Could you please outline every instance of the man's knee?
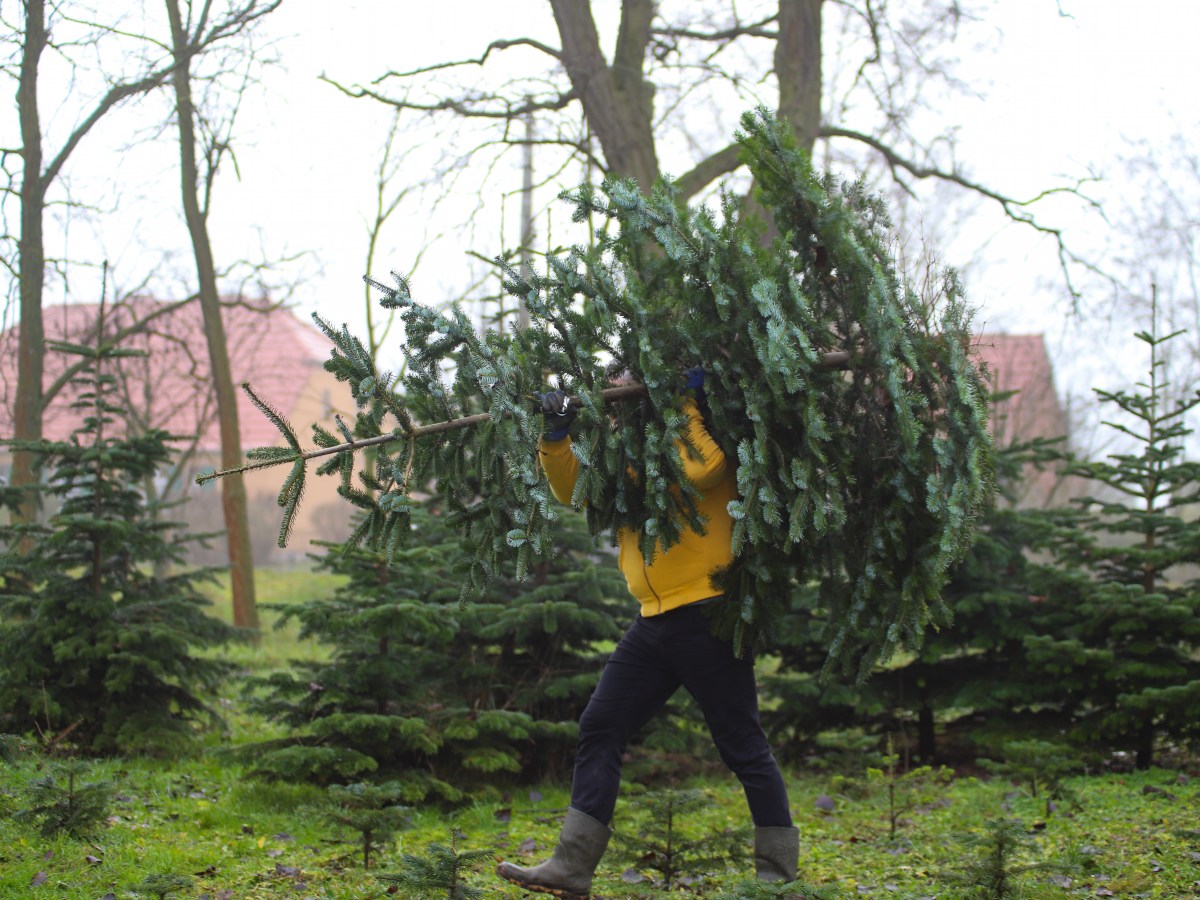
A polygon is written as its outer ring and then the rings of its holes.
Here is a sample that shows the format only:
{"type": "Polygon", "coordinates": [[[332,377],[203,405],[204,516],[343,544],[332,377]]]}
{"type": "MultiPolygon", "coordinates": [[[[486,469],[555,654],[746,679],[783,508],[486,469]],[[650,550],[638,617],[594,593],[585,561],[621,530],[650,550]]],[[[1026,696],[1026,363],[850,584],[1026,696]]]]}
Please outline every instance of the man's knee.
{"type": "Polygon", "coordinates": [[[579,744],[611,746],[622,751],[627,740],[625,723],[622,716],[614,715],[594,704],[589,704],[579,721],[579,744]]]}

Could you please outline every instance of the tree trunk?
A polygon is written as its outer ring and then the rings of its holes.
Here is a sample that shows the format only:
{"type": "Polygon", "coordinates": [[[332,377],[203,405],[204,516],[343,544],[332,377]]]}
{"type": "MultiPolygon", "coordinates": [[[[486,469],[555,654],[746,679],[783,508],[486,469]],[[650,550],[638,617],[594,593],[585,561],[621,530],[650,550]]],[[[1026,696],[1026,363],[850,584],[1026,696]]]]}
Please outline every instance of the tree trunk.
{"type": "MultiPolygon", "coordinates": [[[[23,177],[20,192],[19,296],[18,369],[14,410],[14,440],[37,441],[42,438],[43,384],[45,342],[42,309],[44,270],[43,215],[46,185],[42,175],[43,157],[37,90],[40,56],[47,42],[44,0],[28,0],[25,4],[25,29],[20,78],[17,94],[22,146],[23,177]]],[[[13,487],[32,487],[38,480],[34,468],[34,455],[27,451],[14,450],[11,478],[13,487]]],[[[16,514],[17,521],[32,522],[37,519],[40,497],[31,489],[23,498],[16,514]]],[[[21,548],[27,549],[27,538],[21,548]]]]}
{"type": "MultiPolygon", "coordinates": [[[[774,53],[774,66],[779,92],[778,116],[790,124],[800,147],[810,154],[820,131],[822,87],[821,50],[821,0],[779,0],[778,9],[779,32],[774,53]]],[[[771,214],[761,206],[750,191],[746,198],[747,211],[761,218],[767,225],[762,239],[766,246],[779,234],[771,214]]]]}
{"type": "MultiPolygon", "coordinates": [[[[196,264],[199,292],[219,419],[222,468],[234,468],[241,462],[242,450],[237,409],[237,396],[231,372],[216,280],[215,266],[206,223],[207,209],[201,209],[198,194],[200,183],[196,154],[195,113],[191,92],[189,47],[177,0],[165,0],[170,24],[175,62],[173,77],[180,142],[182,201],[196,264]]],[[[253,564],[244,481],[241,474],[222,479],[222,500],[230,563],[234,625],[257,630],[259,623],[255,600],[253,564]]]]}
{"type": "Polygon", "coordinates": [[[779,32],[774,55],[774,67],[779,89],[778,115],[789,122],[801,147],[810,153],[820,132],[822,88],[821,0],[779,0],[779,32]]]}
{"type": "Polygon", "coordinates": [[[932,765],[936,755],[936,732],[934,710],[927,702],[923,701],[918,710],[918,756],[923,765],[932,765]]]}
{"type": "Polygon", "coordinates": [[[1154,746],[1157,732],[1153,722],[1147,722],[1142,727],[1137,735],[1135,753],[1135,767],[1139,770],[1146,770],[1152,767],[1154,758],[1154,746]]]}
{"type": "MultiPolygon", "coordinates": [[[[533,275],[532,253],[531,249],[534,238],[533,202],[533,184],[534,172],[533,151],[534,123],[532,111],[525,114],[525,145],[523,149],[520,252],[522,277],[530,280],[533,275]]],[[[524,295],[518,299],[517,329],[523,331],[530,326],[530,318],[524,295]]]]}
{"type": "Polygon", "coordinates": [[[562,61],[572,85],[583,106],[589,125],[601,144],[610,174],[635,178],[643,191],[648,192],[659,172],[652,126],[653,88],[645,79],[643,67],[654,11],[653,0],[624,0],[620,27],[613,65],[609,67],[601,50],[589,0],[550,0],[562,42],[562,61]]]}

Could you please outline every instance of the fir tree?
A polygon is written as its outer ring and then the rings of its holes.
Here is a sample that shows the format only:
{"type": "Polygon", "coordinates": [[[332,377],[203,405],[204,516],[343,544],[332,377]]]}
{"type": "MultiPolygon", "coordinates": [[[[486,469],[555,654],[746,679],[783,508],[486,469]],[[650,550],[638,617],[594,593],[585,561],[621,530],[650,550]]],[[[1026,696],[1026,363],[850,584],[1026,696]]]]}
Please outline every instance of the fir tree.
{"type": "MultiPolygon", "coordinates": [[[[555,550],[552,528],[558,517],[535,457],[542,416],[531,400],[549,373],[582,404],[573,448],[582,465],[572,503],[585,512],[593,535],[629,526],[640,534],[645,557],[677,541],[685,524],[700,528],[677,444],[683,433],[682,372],[697,365],[707,368],[712,433],[737,466],[741,499],[733,504],[735,565],[722,576],[728,600],[718,617],[739,651],[750,647],[786,607],[789,583],[820,583],[828,663],[863,677],[897,646],[919,646],[925,625],[947,618],[940,594],[947,568],[969,547],[976,518],[990,491],[991,449],[985,423],[985,393],[969,352],[969,317],[953,272],[934,282],[934,296],[920,297],[896,270],[883,203],[861,183],[817,175],[785,127],[761,109],[743,118],[742,151],[781,236],[769,247],[762,246],[761,229],[732,194],[723,194],[719,211],[685,209],[667,178],[646,198],[631,181],[613,181],[569,195],[579,219],[595,212],[613,221],[591,246],[548,257],[548,275],[525,277],[507,268],[506,290],[524,300],[534,325],[518,332],[478,334],[462,310],[439,311],[415,302],[403,277],[384,290],[383,306],[399,310],[405,326],[408,371],[400,381],[379,370],[356,337],[318,321],[336,346],[327,367],[347,383],[360,409],[353,427],[313,431],[319,454],[332,456],[316,471],[340,474],[342,495],[368,513],[354,536],[394,554],[411,533],[410,486],[432,478],[468,549],[465,596],[483,594],[511,559],[518,581],[555,550]],[[610,384],[620,371],[639,382],[639,398],[615,407],[616,428],[609,425],[610,384]],[[356,480],[354,452],[369,445],[378,451],[356,480]]],[[[253,452],[254,465],[292,464],[280,496],[288,526],[304,486],[307,459],[291,426],[258,400],[289,444],[253,452]]]]}
{"type": "Polygon", "coordinates": [[[1175,567],[1193,561],[1200,538],[1200,523],[1184,514],[1200,497],[1200,464],[1185,460],[1183,441],[1191,431],[1184,418],[1200,401],[1195,393],[1170,403],[1164,376],[1163,345],[1179,333],[1161,337],[1152,331],[1135,335],[1150,351],[1149,373],[1136,391],[1096,391],[1102,403],[1121,410],[1122,419],[1105,422],[1131,443],[1129,451],[1111,454],[1105,460],[1075,464],[1070,471],[1106,492],[1080,500],[1080,510],[1053,546],[1067,581],[1045,614],[1044,631],[1027,639],[1029,671],[1052,687],[1053,700],[1064,713],[1073,717],[1073,735],[1082,740],[1135,752],[1138,768],[1152,766],[1157,735],[1186,738],[1200,733],[1200,581],[1177,581],[1175,567]]]}
{"type": "Polygon", "coordinates": [[[969,834],[962,838],[962,843],[973,855],[961,870],[946,874],[945,881],[964,886],[951,895],[966,900],[1008,900],[1040,896],[1029,888],[1025,876],[1033,872],[1048,870],[1056,867],[1048,862],[1025,862],[1024,858],[1035,849],[1035,843],[1019,821],[1008,819],[987,820],[983,833],[969,834]]]}
{"type": "Polygon", "coordinates": [[[446,900],[474,900],[484,896],[483,890],[468,885],[465,877],[481,863],[495,858],[492,850],[459,851],[457,842],[466,836],[452,827],[448,845],[433,843],[427,846],[424,856],[403,853],[399,873],[379,875],[380,880],[403,891],[403,896],[431,900],[442,897],[446,900]]]}
{"type": "Polygon", "coordinates": [[[759,681],[765,698],[762,720],[776,747],[796,760],[809,753],[819,733],[858,727],[875,734],[916,731],[915,745],[903,742],[906,758],[912,749],[921,763],[932,764],[938,756],[937,717],[950,709],[977,728],[981,718],[998,727],[1032,728],[1045,700],[1043,680],[1030,675],[1024,663],[1024,638],[1037,632],[1043,611],[1040,595],[1050,590],[1053,574],[1029,552],[1043,546],[1056,529],[1042,512],[1017,508],[1013,493],[1028,467],[1050,465],[1062,460],[1056,441],[1036,440],[999,449],[996,454],[997,502],[982,512],[975,541],[961,561],[951,568],[942,596],[949,613],[949,623],[928,632],[918,652],[878,669],[870,681],[860,684],[844,677],[820,678],[817,673],[826,649],[823,639],[829,610],[823,608],[815,585],[796,586],[788,610],[780,619],[772,652],[781,663],[759,681]]]}
{"type": "Polygon", "coordinates": [[[413,803],[430,794],[456,801],[473,782],[503,774],[532,778],[566,771],[574,746],[577,718],[589,696],[601,658],[596,645],[618,639],[627,610],[624,585],[612,564],[598,557],[578,517],[565,516],[556,534],[557,556],[537,566],[528,581],[518,583],[510,572],[495,579],[488,594],[468,607],[459,607],[458,568],[464,557],[437,505],[413,509],[414,536],[410,545],[394,552],[390,563],[381,552],[330,547],[321,564],[349,578],[330,598],[279,606],[282,622],[297,620],[302,638],[319,640],[333,651],[328,662],[305,663],[250,685],[252,708],[296,729],[293,738],[247,750],[259,772],[285,778],[336,781],[366,777],[395,779],[406,785],[405,799],[413,803]]]}
{"type": "Polygon", "coordinates": [[[53,344],[54,349],[80,358],[83,364],[73,382],[78,394],[72,406],[81,422],[69,439],[20,445],[35,454],[46,479],[42,495],[60,504],[45,526],[4,526],[0,535],[10,549],[0,560],[0,710],[8,728],[66,737],[86,752],[101,753],[177,749],[202,719],[217,720],[200,693],[214,686],[227,668],[218,660],[197,656],[194,651],[230,640],[233,630],[204,611],[209,604],[196,585],[212,573],[191,571],[160,578],[154,574],[157,563],[182,563],[185,538],[176,537],[178,524],[157,519],[137,487],[169,461],[169,434],[156,430],[137,435],[119,433],[121,413],[110,362],[133,353],[106,343],[102,311],[96,346],[53,344]],[[32,544],[28,553],[15,552],[19,541],[32,544]]]}
{"type": "Polygon", "coordinates": [[[1058,532],[1053,513],[1019,508],[1015,500],[1019,481],[1030,469],[1061,464],[1063,457],[1058,440],[1037,440],[1013,444],[998,452],[996,466],[999,501],[982,515],[976,541],[959,564],[952,568],[943,595],[952,619],[947,626],[930,632],[920,650],[906,663],[883,670],[866,687],[873,707],[885,709],[889,727],[906,729],[916,720],[916,755],[927,765],[938,757],[938,717],[955,710],[957,717],[945,723],[945,728],[958,731],[965,722],[976,737],[990,731],[1002,734],[1029,733],[1031,729],[1051,736],[1067,724],[1051,704],[1053,686],[1031,671],[1026,661],[1026,639],[1045,631],[1061,578],[1038,554],[1058,532]]]}
{"type": "Polygon", "coordinates": [[[347,785],[331,785],[327,793],[328,804],[320,809],[321,815],[329,821],[357,832],[364,870],[371,868],[372,854],[393,837],[395,833],[408,825],[410,809],[399,804],[405,792],[403,785],[392,783],[375,784],[356,783],[347,785]]]}
{"type": "Polygon", "coordinates": [[[153,873],[137,884],[133,886],[133,891],[139,895],[151,895],[159,900],[165,900],[169,894],[188,890],[194,885],[194,879],[189,876],[175,873],[153,873]]]}
{"type": "Polygon", "coordinates": [[[682,824],[689,816],[710,802],[703,789],[678,790],[668,789],[648,793],[628,803],[633,821],[617,829],[615,838],[622,852],[636,867],[657,872],[656,884],[664,891],[672,891],[684,877],[697,877],[744,855],[749,836],[746,829],[697,836],[684,830],[682,824]]]}
{"type": "Polygon", "coordinates": [[[30,783],[27,792],[28,806],[14,814],[14,819],[38,822],[42,836],[49,838],[63,832],[77,838],[89,838],[102,827],[108,817],[115,788],[110,781],[84,781],[89,769],[85,763],[75,761],[56,766],[52,772],[30,783]]]}
{"type": "Polygon", "coordinates": [[[1038,799],[1041,794],[1045,800],[1045,813],[1048,818],[1054,810],[1054,800],[1075,800],[1075,796],[1065,784],[1065,778],[1083,767],[1074,748],[1061,743],[1032,739],[1020,741],[1010,741],[1003,745],[1003,758],[999,761],[987,759],[978,760],[982,767],[997,774],[1019,780],[1029,787],[1031,798],[1038,799]]]}

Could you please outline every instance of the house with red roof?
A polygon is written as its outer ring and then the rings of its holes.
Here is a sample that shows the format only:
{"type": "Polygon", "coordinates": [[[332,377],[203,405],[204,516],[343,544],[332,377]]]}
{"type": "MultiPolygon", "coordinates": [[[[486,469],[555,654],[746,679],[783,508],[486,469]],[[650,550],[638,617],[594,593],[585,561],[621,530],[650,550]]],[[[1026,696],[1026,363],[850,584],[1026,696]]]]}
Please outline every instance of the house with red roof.
{"type": "MultiPolygon", "coordinates": [[[[992,406],[991,427],[995,443],[1000,447],[1037,438],[1067,438],[1069,434],[1068,417],[1055,388],[1052,366],[1042,334],[983,334],[975,337],[976,356],[986,365],[988,380],[998,399],[992,406]]],[[[1031,465],[1026,468],[1016,492],[1017,505],[1033,508],[1047,508],[1063,504],[1078,491],[1073,479],[1066,479],[1052,466],[1040,469],[1031,465]]]]}
{"type": "MultiPolygon", "coordinates": [[[[220,437],[200,307],[197,302],[179,306],[149,299],[135,299],[107,309],[105,331],[109,334],[158,312],[147,328],[124,341],[121,346],[144,351],[144,356],[120,360],[118,384],[130,411],[129,428],[160,428],[178,436],[179,471],[163,474],[155,488],[167,499],[187,497],[188,502],[170,513],[198,531],[220,531],[223,524],[218,484],[194,485],[194,475],[219,467],[220,437]]],[[[231,299],[223,301],[223,314],[234,383],[246,382],[295,426],[303,444],[312,422],[334,429],[333,415],[353,406],[344,388],[323,366],[331,345],[317,329],[282,306],[261,301],[231,299]]],[[[349,508],[336,494],[336,478],[311,476],[287,551],[275,547],[281,515],[275,499],[284,474],[276,468],[245,474],[255,560],[267,564],[305,558],[312,540],[340,540],[347,532],[349,508]]],[[[84,344],[94,343],[99,309],[97,303],[48,306],[43,313],[47,339],[84,344]]],[[[0,435],[11,435],[17,373],[16,327],[0,334],[0,435]]],[[[281,435],[239,390],[239,423],[244,448],[281,444],[281,435]]],[[[44,435],[50,440],[68,438],[78,421],[69,386],[50,401],[43,420],[44,435]]],[[[50,387],[76,358],[51,351],[46,354],[44,383],[50,387]]],[[[213,541],[211,551],[199,551],[197,562],[225,561],[223,541],[213,541]]],[[[0,473],[7,474],[12,462],[7,453],[0,449],[0,473]]]]}

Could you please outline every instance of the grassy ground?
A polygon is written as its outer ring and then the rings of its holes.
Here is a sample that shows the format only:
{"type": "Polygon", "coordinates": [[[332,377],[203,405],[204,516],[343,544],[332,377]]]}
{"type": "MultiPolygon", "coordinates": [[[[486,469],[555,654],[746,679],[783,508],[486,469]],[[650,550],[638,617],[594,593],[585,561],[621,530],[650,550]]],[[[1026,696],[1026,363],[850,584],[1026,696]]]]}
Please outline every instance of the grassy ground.
{"type": "MultiPolygon", "coordinates": [[[[0,898],[50,897],[96,900],[155,896],[137,887],[155,872],[185,876],[188,885],[168,897],[231,900],[419,896],[402,890],[392,896],[378,874],[397,871],[404,853],[422,854],[431,842],[446,843],[451,827],[463,833],[459,850],[481,850],[526,864],[542,859],[552,849],[567,796],[564,784],[494,790],[490,796],[453,810],[429,807],[410,810],[407,827],[382,847],[372,870],[364,870],[356,836],[322,816],[323,793],[315,788],[258,782],[221,755],[228,744],[271,735],[272,728],[244,713],[234,684],[221,701],[232,731],[224,739],[209,738],[193,757],[174,761],[135,759],[95,762],[85,779],[110,781],[117,790],[105,821],[90,838],[43,837],[35,823],[7,815],[29,807],[29,784],[53,771],[53,762],[26,754],[0,770],[0,898]]],[[[1020,821],[1032,844],[1016,856],[1013,865],[1045,864],[1016,880],[1024,897],[1200,898],[1200,784],[1175,771],[1076,777],[1067,783],[1077,799],[1047,816],[1045,802],[1002,780],[959,779],[910,791],[905,783],[898,786],[895,834],[886,779],[839,779],[827,774],[788,772],[794,816],[802,832],[801,877],[845,897],[949,898],[956,874],[964,873],[975,854],[962,839],[985,832],[987,822],[1009,817],[1020,821]]],[[[598,897],[649,898],[667,894],[635,847],[650,832],[644,814],[637,811],[631,785],[618,807],[615,828],[635,849],[622,852],[616,843],[602,863],[595,886],[598,897]]],[[[730,775],[715,773],[689,783],[707,795],[702,808],[686,817],[677,838],[697,838],[748,825],[742,794],[730,775]]],[[[687,871],[681,893],[712,897],[731,889],[751,872],[748,839],[741,841],[743,856],[687,871]]],[[[282,665],[295,654],[320,655],[321,648],[296,646],[294,634],[267,631],[260,647],[241,649],[243,667],[259,671],[282,665]]],[[[297,573],[264,573],[260,599],[294,599],[333,587],[330,576],[297,573]]],[[[489,898],[519,897],[521,892],[495,878],[491,859],[477,865],[469,880],[489,898]]]]}
{"type": "MultiPolygon", "coordinates": [[[[138,760],[97,763],[88,778],[111,780],[119,791],[106,825],[89,840],[41,836],[32,823],[0,818],[0,897],[134,898],[136,885],[153,872],[187,875],[192,886],[170,896],[224,898],[309,897],[350,898],[383,897],[388,888],[375,875],[396,871],[402,852],[421,854],[430,842],[446,843],[451,826],[463,832],[460,849],[482,849],[526,863],[542,858],[553,845],[567,796],[562,786],[547,785],[447,811],[431,808],[412,810],[409,827],[386,845],[372,870],[364,870],[356,836],[320,816],[321,792],[313,788],[260,783],[212,753],[173,763],[138,760]]],[[[828,778],[789,773],[795,816],[803,834],[802,875],[810,883],[838,887],[844,897],[947,897],[954,873],[964,871],[970,855],[961,838],[981,832],[988,818],[1015,817],[1024,823],[1034,842],[1018,863],[1045,862],[1048,868],[1023,877],[1027,897],[1200,897],[1200,794],[1194,785],[1179,785],[1176,772],[1154,770],[1144,773],[1072,779],[1080,806],[1044,817],[1041,804],[1001,783],[961,779],[940,790],[935,800],[902,816],[895,839],[890,837],[886,790],[855,797],[834,793],[828,778]],[[831,813],[817,806],[822,796],[834,801],[831,813]]],[[[730,777],[712,777],[692,784],[706,792],[709,803],[683,825],[684,838],[745,825],[744,801],[730,777]]],[[[614,850],[603,861],[594,889],[602,896],[628,898],[661,897],[651,870],[614,850]]],[[[22,809],[28,782],[46,773],[45,762],[29,758],[0,774],[0,809],[22,809]]],[[[712,896],[745,877],[751,864],[744,858],[689,873],[696,879],[681,891],[712,896]]],[[[486,862],[469,879],[490,897],[518,897],[521,892],[497,880],[486,862]]],[[[644,831],[624,801],[614,822],[618,832],[635,838],[644,831]]]]}

